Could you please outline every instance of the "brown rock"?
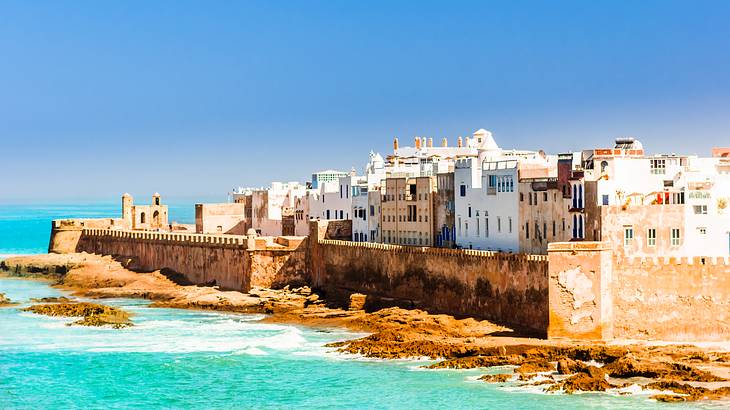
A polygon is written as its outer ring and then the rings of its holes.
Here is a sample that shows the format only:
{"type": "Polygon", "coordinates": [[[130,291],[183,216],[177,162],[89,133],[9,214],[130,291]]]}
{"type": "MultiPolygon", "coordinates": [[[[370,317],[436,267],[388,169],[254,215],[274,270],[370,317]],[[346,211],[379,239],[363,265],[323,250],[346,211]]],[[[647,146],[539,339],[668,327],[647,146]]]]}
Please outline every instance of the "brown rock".
{"type": "Polygon", "coordinates": [[[5,294],[1,293],[0,294],[0,306],[6,306],[14,304],[10,299],[5,296],[5,294]]]}
{"type": "Polygon", "coordinates": [[[557,391],[562,389],[567,394],[572,394],[577,391],[605,391],[613,386],[607,382],[604,378],[594,377],[586,373],[579,373],[559,382],[548,388],[548,391],[557,391]]]}
{"type": "Polygon", "coordinates": [[[508,381],[512,378],[512,374],[486,374],[480,377],[479,376],[479,380],[490,383],[503,383],[508,381]]]}
{"type": "Polygon", "coordinates": [[[557,365],[557,369],[558,373],[563,375],[572,374],[576,373],[582,370],[585,366],[577,361],[566,357],[562,357],[564,358],[559,359],[557,365]]]}
{"type": "Polygon", "coordinates": [[[680,383],[673,381],[659,381],[648,384],[644,387],[645,389],[660,390],[668,390],[678,394],[678,395],[659,394],[651,397],[659,401],[687,401],[710,400],[716,400],[726,398],[730,395],[730,387],[722,387],[714,390],[702,387],[696,387],[688,384],[680,383]]]}
{"type": "Polygon", "coordinates": [[[518,355],[509,355],[507,356],[470,356],[447,360],[427,366],[425,367],[432,369],[446,368],[457,369],[466,369],[486,367],[501,366],[511,365],[516,366],[520,365],[524,362],[524,358],[518,355]]]}
{"type": "Polygon", "coordinates": [[[689,365],[667,361],[658,361],[647,359],[638,359],[628,353],[627,355],[615,361],[604,366],[603,369],[609,375],[620,378],[642,377],[671,380],[700,381],[706,382],[721,381],[726,380],[722,378],[705,371],[697,369],[689,365]]]}
{"type": "Polygon", "coordinates": [[[515,371],[516,372],[522,374],[528,374],[542,372],[549,372],[555,370],[554,365],[545,359],[532,359],[521,364],[515,371]]]}
{"type": "Polygon", "coordinates": [[[76,317],[81,317],[83,318],[71,324],[86,326],[99,326],[110,325],[115,328],[120,328],[132,326],[132,324],[127,313],[120,309],[108,306],[92,303],[83,302],[79,303],[62,303],[33,305],[22,310],[49,316],[76,317]]]}
{"type": "Polygon", "coordinates": [[[349,310],[353,311],[358,310],[363,310],[365,306],[367,296],[363,294],[357,293],[353,293],[349,299],[349,310]]]}

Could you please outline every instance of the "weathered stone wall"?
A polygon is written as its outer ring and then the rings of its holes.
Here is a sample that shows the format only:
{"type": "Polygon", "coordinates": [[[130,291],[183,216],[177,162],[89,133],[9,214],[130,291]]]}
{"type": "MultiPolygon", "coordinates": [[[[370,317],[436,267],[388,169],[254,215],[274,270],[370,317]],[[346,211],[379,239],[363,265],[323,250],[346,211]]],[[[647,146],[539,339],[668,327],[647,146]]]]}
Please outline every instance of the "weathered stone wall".
{"type": "Polygon", "coordinates": [[[251,286],[270,287],[282,287],[286,285],[300,285],[308,281],[306,243],[298,243],[290,248],[275,244],[268,248],[265,238],[249,238],[245,236],[232,236],[129,231],[101,229],[84,229],[73,252],[84,252],[133,258],[136,269],[151,271],[161,269],[169,269],[181,274],[190,282],[196,284],[215,284],[225,289],[248,291],[251,286]],[[257,246],[248,248],[249,239],[257,246]]]}
{"type": "Polygon", "coordinates": [[[124,227],[125,221],[120,218],[96,218],[92,219],[76,219],[56,220],[52,221],[51,234],[50,233],[48,253],[70,253],[75,252],[82,234],[83,229],[88,228],[107,229],[124,227]]]}
{"type": "Polygon", "coordinates": [[[627,258],[614,261],[612,294],[614,310],[614,334],[615,338],[668,340],[675,341],[725,341],[730,339],[730,258],[695,258],[627,258]]]}
{"type": "Polygon", "coordinates": [[[83,251],[91,253],[129,257],[134,260],[136,268],[150,271],[166,268],[182,274],[191,282],[197,284],[210,284],[214,283],[222,288],[247,291],[250,287],[249,260],[245,236],[232,236],[228,237],[209,235],[123,231],[85,229],[76,251],[83,251]]]}
{"type": "Polygon", "coordinates": [[[649,257],[625,258],[615,254],[610,243],[602,242],[551,243],[549,248],[550,306],[548,337],[596,340],[627,339],[675,341],[717,341],[730,339],[730,258],[655,258],[649,257]]]}
{"type": "Polygon", "coordinates": [[[565,242],[549,244],[549,317],[548,338],[557,338],[600,340],[607,340],[613,338],[612,329],[612,285],[611,278],[612,266],[611,253],[609,244],[600,242],[565,242]]]}
{"type": "Polygon", "coordinates": [[[363,293],[373,297],[394,299],[394,304],[408,304],[435,312],[486,319],[520,328],[544,336],[547,330],[548,318],[548,279],[547,256],[514,255],[472,250],[459,250],[339,241],[321,239],[317,241],[310,237],[312,285],[325,291],[327,298],[335,299],[354,292],[363,293]]]}

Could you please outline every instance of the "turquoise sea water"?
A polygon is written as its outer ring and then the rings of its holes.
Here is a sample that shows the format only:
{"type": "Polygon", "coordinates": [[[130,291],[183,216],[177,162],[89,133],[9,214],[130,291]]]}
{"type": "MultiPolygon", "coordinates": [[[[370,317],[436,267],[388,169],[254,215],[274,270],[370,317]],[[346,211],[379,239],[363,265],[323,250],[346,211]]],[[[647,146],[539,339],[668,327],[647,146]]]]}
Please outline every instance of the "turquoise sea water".
{"type": "MultiPolygon", "coordinates": [[[[567,409],[632,409],[677,408],[650,401],[646,395],[622,396],[616,394],[546,395],[535,389],[487,384],[474,379],[486,371],[424,370],[419,367],[426,361],[381,361],[340,354],[322,346],[329,342],[358,336],[339,329],[327,330],[259,323],[262,316],[149,308],[144,300],[108,299],[103,301],[132,312],[136,326],[122,330],[66,326],[72,319],[47,317],[19,311],[31,298],[58,295],[62,293],[42,282],[0,278],[0,291],[22,305],[0,308],[0,409],[31,408],[408,408],[567,409]]],[[[71,216],[114,216],[118,204],[79,205],[0,208],[0,254],[45,252],[48,218],[71,216]],[[26,234],[15,237],[13,231],[27,228],[26,234]]],[[[705,403],[703,408],[727,408],[721,403],[705,403]]]]}

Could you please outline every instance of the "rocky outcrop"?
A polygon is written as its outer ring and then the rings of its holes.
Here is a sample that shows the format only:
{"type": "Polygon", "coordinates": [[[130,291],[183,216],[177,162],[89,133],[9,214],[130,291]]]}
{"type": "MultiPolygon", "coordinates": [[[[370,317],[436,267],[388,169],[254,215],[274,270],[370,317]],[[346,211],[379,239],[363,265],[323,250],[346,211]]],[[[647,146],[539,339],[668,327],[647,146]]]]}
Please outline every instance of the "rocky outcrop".
{"type": "Polygon", "coordinates": [[[8,297],[6,297],[4,293],[0,293],[0,307],[14,305],[15,303],[11,301],[8,297]]]}
{"type": "Polygon", "coordinates": [[[38,303],[68,303],[73,301],[73,300],[69,298],[64,296],[59,296],[61,297],[51,297],[35,298],[31,298],[31,302],[38,303]]]}
{"type": "Polygon", "coordinates": [[[83,318],[68,325],[95,326],[110,326],[117,329],[132,326],[128,313],[120,309],[104,305],[84,302],[78,303],[57,303],[33,305],[22,310],[49,316],[72,317],[80,317],[83,318]]]}
{"type": "Polygon", "coordinates": [[[501,373],[499,374],[486,374],[479,377],[479,380],[481,380],[488,383],[504,383],[508,381],[513,378],[513,374],[507,374],[501,373]]]}
{"type": "Polygon", "coordinates": [[[676,394],[660,394],[650,397],[658,401],[667,402],[697,401],[700,400],[716,400],[726,398],[730,396],[730,387],[723,387],[716,389],[711,389],[703,387],[698,387],[674,381],[661,381],[651,383],[645,386],[646,389],[665,391],[670,391],[676,394]]]}

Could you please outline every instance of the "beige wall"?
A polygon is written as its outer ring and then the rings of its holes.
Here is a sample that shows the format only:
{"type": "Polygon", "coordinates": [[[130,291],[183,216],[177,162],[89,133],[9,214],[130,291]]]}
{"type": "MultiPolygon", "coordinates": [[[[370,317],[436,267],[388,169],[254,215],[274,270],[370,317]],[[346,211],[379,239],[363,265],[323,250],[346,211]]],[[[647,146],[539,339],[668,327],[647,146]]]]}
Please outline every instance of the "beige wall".
{"type": "MultiPolygon", "coordinates": [[[[310,237],[310,244],[312,285],[325,290],[327,298],[344,299],[352,292],[366,293],[369,298],[391,298],[395,304],[417,307],[436,312],[487,319],[521,328],[544,336],[547,328],[548,318],[548,296],[547,257],[541,256],[499,254],[485,251],[432,248],[325,240],[316,241],[310,237]]],[[[320,238],[324,237],[325,228],[320,228],[320,238]]]]}
{"type": "Polygon", "coordinates": [[[195,211],[196,233],[216,233],[240,235],[244,235],[251,226],[250,221],[245,218],[245,203],[221,203],[219,204],[195,204],[195,211]]]}
{"type": "Polygon", "coordinates": [[[555,242],[570,241],[572,234],[569,210],[570,199],[564,198],[559,188],[557,178],[551,181],[544,181],[522,180],[518,183],[520,201],[519,202],[519,248],[521,253],[540,254],[547,254],[548,242],[555,242]]]}
{"type": "Polygon", "coordinates": [[[549,251],[550,297],[548,338],[557,338],[607,340],[618,339],[658,340],[679,342],[704,341],[727,341],[730,337],[730,258],[687,258],[623,257],[613,251],[610,243],[604,242],[551,243],[549,251]]]}
{"type": "Polygon", "coordinates": [[[381,202],[382,210],[381,222],[382,228],[382,238],[384,243],[389,243],[416,246],[432,246],[434,235],[433,199],[436,186],[435,177],[415,177],[411,178],[386,178],[386,194],[389,200],[381,202]],[[415,219],[408,216],[412,214],[415,207],[415,219]],[[411,193],[411,186],[415,186],[415,194],[411,193]]]}

